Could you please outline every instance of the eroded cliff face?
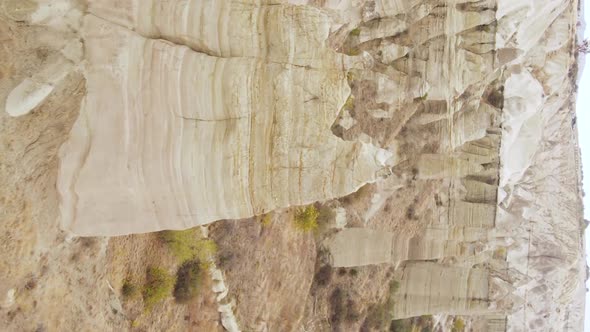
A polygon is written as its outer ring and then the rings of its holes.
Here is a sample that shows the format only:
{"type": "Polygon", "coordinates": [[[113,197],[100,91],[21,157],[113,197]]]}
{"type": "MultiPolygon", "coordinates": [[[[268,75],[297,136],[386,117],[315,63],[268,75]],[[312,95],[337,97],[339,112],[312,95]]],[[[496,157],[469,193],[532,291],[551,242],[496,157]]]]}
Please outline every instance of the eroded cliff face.
{"type": "Polygon", "coordinates": [[[368,52],[376,62],[369,75],[357,73],[359,89],[353,88],[353,93],[374,95],[377,105],[363,105],[354,109],[370,116],[358,116],[358,125],[344,132],[344,138],[367,133],[384,146],[397,144],[399,163],[393,167],[394,177],[375,185],[371,200],[372,205],[364,219],[365,225],[393,231],[386,225],[390,208],[379,211],[374,205],[394,206],[399,201],[391,188],[406,186],[405,179],[409,179],[427,193],[406,204],[406,218],[422,225],[407,232],[369,233],[364,229],[348,228],[328,240],[335,266],[347,266],[391,262],[402,267],[395,272],[402,285],[396,296],[395,316],[399,318],[429,314],[434,312],[461,315],[506,314],[505,328],[511,331],[582,330],[586,271],[583,255],[580,165],[574,114],[576,61],[574,48],[577,4],[569,2],[531,3],[508,1],[481,1],[477,2],[449,2],[390,8],[384,16],[376,5],[373,15],[380,17],[363,24],[344,41],[344,50],[368,52]],[[399,135],[388,136],[374,127],[401,127],[398,121],[405,122],[399,135]],[[413,96],[405,91],[421,91],[422,97],[413,96]],[[383,125],[382,116],[397,121],[383,125]]]}
{"type": "MultiPolygon", "coordinates": [[[[47,158],[55,158],[60,145],[58,177],[55,181],[56,164],[50,170],[59,193],[60,214],[52,212],[66,230],[84,236],[115,235],[187,228],[224,219],[247,218],[279,209],[276,219],[293,218],[280,209],[319,202],[335,212],[329,231],[316,242],[333,268],[359,268],[358,283],[340,281],[356,299],[354,306],[361,317],[368,317],[372,309],[366,303],[383,298],[383,285],[394,279],[399,286],[392,298],[394,319],[434,314],[477,316],[488,331],[582,331],[586,270],[583,254],[580,163],[575,122],[577,1],[419,1],[386,0],[368,1],[170,1],[108,0],[83,2],[65,1],[5,1],[4,17],[46,30],[29,33],[49,51],[28,75],[2,84],[7,115],[17,124],[53,104],[57,93],[77,82],[85,82],[84,89],[66,104],[80,104],[76,121],[71,113],[47,158]]],[[[291,227],[273,226],[270,230],[251,225],[214,227],[213,237],[229,251],[231,237],[245,241],[235,246],[244,253],[268,257],[255,259],[277,270],[240,266],[225,267],[228,287],[238,297],[236,330],[367,328],[363,320],[334,323],[330,318],[329,292],[319,290],[317,277],[310,287],[311,265],[321,262],[309,253],[310,237],[297,237],[291,227]],[[301,270],[285,264],[285,260],[297,262],[301,270]],[[271,243],[280,254],[267,254],[271,243]],[[274,303],[273,308],[255,303],[274,303]]],[[[15,154],[13,167],[30,164],[15,154]]],[[[58,197],[54,188],[44,186],[51,196],[58,197]]]]}
{"type": "Polygon", "coordinates": [[[108,2],[91,5],[81,28],[85,49],[84,73],[89,91],[69,140],[62,148],[59,187],[62,197],[63,226],[81,235],[115,235],[171,229],[183,229],[222,219],[236,219],[258,215],[277,208],[306,204],[349,194],[376,177],[391,154],[368,143],[344,141],[331,134],[330,127],[349,94],[344,68],[345,57],[324,45],[329,31],[329,18],[318,9],[285,5],[260,5],[237,2],[172,2],[155,5],[156,11],[149,2],[127,2],[114,7],[108,2]],[[119,17],[130,18],[129,22],[112,23],[119,17]]]}

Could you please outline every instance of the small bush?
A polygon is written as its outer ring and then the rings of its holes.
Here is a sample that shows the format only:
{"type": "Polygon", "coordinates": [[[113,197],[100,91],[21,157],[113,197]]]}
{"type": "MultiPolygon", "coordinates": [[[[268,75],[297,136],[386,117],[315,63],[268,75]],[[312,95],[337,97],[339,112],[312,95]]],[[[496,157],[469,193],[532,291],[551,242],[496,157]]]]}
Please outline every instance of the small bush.
{"type": "Polygon", "coordinates": [[[221,253],[216,256],[216,265],[223,270],[227,270],[233,263],[235,256],[234,252],[228,251],[222,251],[221,253]]]}
{"type": "Polygon", "coordinates": [[[391,280],[389,284],[389,290],[388,295],[384,302],[374,305],[369,308],[368,314],[365,322],[368,327],[378,330],[385,330],[389,324],[390,331],[405,331],[400,322],[392,321],[393,317],[393,312],[395,303],[394,298],[395,293],[400,289],[400,283],[396,280],[391,280]]]}
{"type": "Polygon", "coordinates": [[[319,269],[314,278],[317,285],[320,286],[325,286],[329,284],[332,278],[332,268],[328,265],[324,265],[319,269]]]}
{"type": "Polygon", "coordinates": [[[182,231],[166,231],[160,232],[160,239],[167,245],[179,262],[183,262],[196,259],[202,262],[207,262],[209,258],[215,255],[217,251],[217,247],[213,240],[203,239],[197,229],[194,228],[182,231]]]}
{"type": "Polygon", "coordinates": [[[493,254],[493,258],[496,259],[506,259],[506,255],[507,251],[505,247],[501,247],[497,249],[496,249],[493,254]]]}
{"type": "Polygon", "coordinates": [[[318,227],[318,223],[317,221],[319,214],[318,210],[312,205],[299,209],[295,215],[295,225],[297,229],[307,232],[316,230],[318,227]]]}
{"type": "Polygon", "coordinates": [[[200,261],[201,268],[205,269],[208,268],[208,263],[211,258],[215,258],[218,248],[216,244],[213,240],[207,239],[201,239],[196,242],[194,247],[195,253],[194,259],[195,258],[200,261]]]}
{"type": "MultiPolygon", "coordinates": [[[[355,104],[354,96],[352,95],[350,95],[345,102],[342,108],[343,109],[351,111],[354,110],[355,104]]],[[[358,52],[360,55],[360,50],[358,52]]]]}
{"type": "Polygon", "coordinates": [[[156,304],[163,300],[172,293],[175,282],[174,277],[169,274],[168,272],[161,268],[155,267],[151,267],[147,269],[146,281],[142,293],[145,306],[149,310],[156,304]]]}
{"type": "Polygon", "coordinates": [[[356,322],[360,319],[361,315],[357,308],[356,303],[350,298],[348,298],[347,305],[346,304],[347,311],[346,320],[349,322],[356,322]]]}
{"type": "Polygon", "coordinates": [[[177,277],[174,292],[174,296],[177,302],[182,303],[186,303],[197,297],[202,283],[203,275],[203,271],[197,261],[190,261],[182,265],[177,272],[177,277]]]}
{"type": "Polygon", "coordinates": [[[352,83],[357,79],[357,75],[352,71],[348,71],[347,74],[347,80],[349,84],[352,88],[352,83]]]}
{"type": "Polygon", "coordinates": [[[263,215],[259,220],[261,224],[262,227],[267,227],[271,225],[272,221],[272,214],[270,213],[266,213],[268,214],[263,215]]]}
{"type": "Polygon", "coordinates": [[[456,318],[453,324],[452,331],[453,332],[463,332],[465,329],[465,322],[460,318],[456,318]]]}
{"type": "Polygon", "coordinates": [[[344,319],[347,315],[347,307],[345,304],[345,295],[341,288],[337,287],[331,294],[329,299],[331,312],[330,321],[333,325],[338,326],[344,319]]]}
{"type": "Polygon", "coordinates": [[[413,325],[411,319],[401,319],[399,320],[392,320],[390,326],[389,331],[394,332],[412,332],[413,330],[413,325]]]}
{"type": "Polygon", "coordinates": [[[399,290],[400,286],[400,285],[399,281],[395,280],[391,280],[389,286],[389,293],[390,297],[393,297],[395,293],[399,290]]]}
{"type": "Polygon", "coordinates": [[[388,309],[386,304],[377,304],[369,307],[368,312],[365,323],[369,329],[373,329],[381,331],[386,329],[387,325],[391,320],[391,315],[388,309]]]}
{"type": "Polygon", "coordinates": [[[196,229],[189,229],[182,231],[164,231],[159,234],[162,241],[166,244],[173,254],[180,261],[184,261],[188,260],[193,259],[195,255],[195,251],[193,245],[200,237],[196,229]]]}
{"type": "Polygon", "coordinates": [[[132,299],[138,296],[139,294],[139,289],[137,285],[131,282],[131,280],[127,279],[126,279],[123,284],[121,288],[121,292],[122,296],[126,299],[132,299]]]}

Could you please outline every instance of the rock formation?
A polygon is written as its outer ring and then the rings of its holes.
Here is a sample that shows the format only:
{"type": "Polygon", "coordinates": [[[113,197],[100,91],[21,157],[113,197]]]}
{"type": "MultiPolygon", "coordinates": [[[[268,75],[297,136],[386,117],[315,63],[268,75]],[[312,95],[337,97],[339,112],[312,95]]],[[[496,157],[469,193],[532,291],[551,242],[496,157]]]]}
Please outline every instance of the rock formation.
{"type": "MultiPolygon", "coordinates": [[[[110,13],[113,4],[91,5],[82,27],[86,61],[84,68],[88,92],[70,139],[63,147],[59,186],[63,199],[62,215],[64,226],[81,235],[115,235],[171,229],[181,229],[222,219],[236,219],[264,213],[273,209],[339,197],[351,193],[367,182],[375,180],[377,172],[384,167],[390,153],[367,143],[343,141],[331,133],[330,126],[350,92],[343,67],[345,57],[321,44],[327,37],[327,18],[316,9],[285,5],[261,7],[230,1],[226,9],[221,2],[192,1],[188,7],[185,2],[170,2],[152,13],[138,16],[152,19],[145,22],[134,19],[119,24],[130,25],[135,31],[95,16],[128,17],[123,13],[110,13]],[[227,26],[238,27],[239,32],[217,30],[220,22],[244,22],[227,26]],[[169,20],[179,22],[178,17],[187,18],[182,27],[164,25],[169,20]],[[157,30],[166,41],[143,37],[155,35],[157,30]],[[287,14],[293,20],[287,25],[279,25],[287,14]],[[209,11],[212,16],[200,21],[200,13],[209,11]],[[275,27],[284,33],[269,33],[275,27]],[[181,9],[196,16],[180,14],[181,9]]],[[[149,3],[141,2],[137,11],[141,13],[149,3]]]]}
{"type": "MultiPolygon", "coordinates": [[[[247,218],[283,208],[334,200],[358,191],[351,204],[338,204],[337,229],[325,242],[332,267],[395,266],[393,277],[400,285],[394,296],[394,318],[437,314],[483,316],[490,331],[582,331],[586,272],[582,234],[581,172],[575,122],[577,1],[468,0],[379,0],[371,1],[253,0],[89,1],[86,7],[73,0],[7,2],[4,10],[20,22],[50,28],[45,42],[51,51],[39,70],[11,85],[4,106],[9,116],[24,118],[47,101],[70,75],[84,75],[86,89],[79,115],[59,153],[60,223],[65,230],[84,236],[109,236],[194,227],[219,220],[247,218]]],[[[237,331],[239,322],[230,315],[232,328],[237,331]]]]}
{"type": "MultiPolygon", "coordinates": [[[[406,124],[407,135],[394,139],[398,145],[404,144],[393,173],[411,175],[419,182],[427,182],[428,199],[417,199],[408,206],[407,217],[426,223],[421,230],[408,234],[374,232],[368,237],[351,228],[337,234],[329,242],[335,266],[355,265],[345,259],[355,257],[366,248],[391,248],[387,255],[363,255],[361,265],[382,263],[387,259],[402,266],[397,275],[402,285],[394,308],[396,317],[401,318],[439,312],[458,315],[500,312],[507,315],[506,329],[510,331],[577,331],[582,329],[586,271],[583,255],[580,165],[574,114],[576,57],[575,48],[576,5],[566,1],[544,3],[480,1],[476,3],[451,2],[391,8],[387,15],[361,25],[352,42],[360,48],[372,46],[366,50],[375,54],[378,80],[362,74],[360,79],[374,80],[378,95],[387,86],[401,95],[389,100],[376,100],[394,118],[409,118],[404,112],[415,112],[406,124]],[[398,77],[418,76],[424,81],[407,79],[400,85],[398,77]],[[422,91],[424,97],[417,99],[404,91],[422,91]],[[389,24],[403,16],[402,32],[399,24],[389,24]],[[339,247],[340,241],[357,245],[339,247]]],[[[391,183],[382,182],[373,194],[382,205],[393,194],[391,183]]]]}

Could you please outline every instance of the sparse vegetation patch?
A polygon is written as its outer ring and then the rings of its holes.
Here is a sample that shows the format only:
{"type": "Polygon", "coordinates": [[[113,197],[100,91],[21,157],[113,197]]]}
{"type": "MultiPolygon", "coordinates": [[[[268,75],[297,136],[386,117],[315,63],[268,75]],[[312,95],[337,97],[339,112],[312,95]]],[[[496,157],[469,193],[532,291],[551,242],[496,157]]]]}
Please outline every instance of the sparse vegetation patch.
{"type": "Polygon", "coordinates": [[[315,279],[315,283],[319,286],[325,286],[329,284],[332,278],[332,268],[328,265],[323,265],[317,272],[314,278],[315,279]]]}
{"type": "Polygon", "coordinates": [[[196,298],[200,290],[202,283],[204,272],[198,261],[190,261],[183,264],[178,270],[176,282],[174,290],[174,296],[177,302],[182,303],[186,303],[196,298]]]}
{"type": "Polygon", "coordinates": [[[203,263],[208,262],[210,257],[214,256],[217,251],[217,245],[211,240],[202,238],[200,232],[195,228],[182,231],[166,231],[160,232],[160,238],[169,248],[179,262],[184,262],[196,259],[203,263]]]}
{"type": "Polygon", "coordinates": [[[388,325],[392,328],[393,324],[393,311],[395,303],[393,298],[399,289],[400,285],[397,280],[392,280],[389,285],[389,292],[387,298],[384,302],[374,305],[369,308],[368,314],[364,323],[365,327],[371,329],[375,329],[380,331],[386,329],[388,325]]]}
{"type": "Polygon", "coordinates": [[[356,322],[360,318],[360,314],[357,308],[356,304],[353,300],[349,292],[344,289],[340,287],[336,287],[332,292],[329,297],[330,309],[330,322],[335,328],[339,326],[345,322],[356,322]]]}
{"type": "Polygon", "coordinates": [[[259,218],[259,222],[261,223],[262,227],[267,227],[271,225],[272,221],[272,213],[268,213],[259,218]]]}
{"type": "Polygon", "coordinates": [[[136,298],[139,294],[139,287],[135,284],[129,279],[126,279],[123,284],[121,288],[121,293],[125,300],[136,298]]]}
{"type": "Polygon", "coordinates": [[[462,318],[456,317],[453,323],[452,332],[464,332],[465,328],[465,323],[462,318]]]}
{"type": "Polygon", "coordinates": [[[305,232],[313,231],[318,228],[318,223],[319,211],[312,205],[306,207],[298,210],[295,215],[295,224],[296,228],[305,232]]]}
{"type": "Polygon", "coordinates": [[[162,301],[171,294],[175,283],[175,278],[162,268],[156,267],[148,267],[146,275],[146,282],[142,291],[143,298],[146,309],[149,310],[156,304],[162,301]]]}

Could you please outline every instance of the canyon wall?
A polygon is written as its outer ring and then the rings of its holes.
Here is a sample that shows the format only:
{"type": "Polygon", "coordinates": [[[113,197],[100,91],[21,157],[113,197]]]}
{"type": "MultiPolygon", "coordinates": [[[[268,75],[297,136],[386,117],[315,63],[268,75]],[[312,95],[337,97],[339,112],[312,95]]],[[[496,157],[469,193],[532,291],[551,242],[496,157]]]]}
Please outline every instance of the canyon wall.
{"type": "Polygon", "coordinates": [[[323,243],[330,253],[330,264],[338,268],[381,264],[396,267],[393,276],[400,286],[394,295],[393,315],[397,318],[434,314],[489,316],[490,331],[582,331],[586,270],[584,261],[581,174],[575,113],[577,1],[478,0],[274,1],[113,1],[93,1],[88,4],[64,1],[8,2],[16,20],[51,29],[43,41],[51,52],[41,67],[11,86],[4,105],[10,117],[25,117],[43,105],[73,75],[84,76],[85,88],[78,117],[60,149],[57,187],[60,197],[60,224],[66,231],[85,236],[109,236],[187,228],[224,219],[246,218],[283,208],[333,200],[361,190],[356,202],[341,207],[340,229],[323,243]]]}
{"type": "Polygon", "coordinates": [[[89,94],[82,104],[81,114],[61,152],[61,168],[58,186],[62,195],[62,221],[65,227],[80,235],[115,235],[171,229],[183,229],[223,219],[239,219],[294,205],[300,205],[350,194],[367,182],[374,181],[391,154],[368,143],[343,141],[331,133],[330,126],[350,93],[344,69],[345,56],[324,46],[328,30],[327,17],[315,8],[245,4],[241,2],[193,2],[159,3],[154,15],[142,13],[152,7],[148,2],[114,6],[110,2],[92,4],[81,28],[85,46],[84,70],[89,94]],[[132,16],[151,18],[148,23],[132,17],[129,22],[117,22],[116,18],[132,16]],[[173,21],[183,26],[166,25],[166,21],[173,21]]]}
{"type": "MultiPolygon", "coordinates": [[[[481,315],[485,313],[500,313],[506,316],[506,331],[582,331],[586,270],[584,259],[580,162],[575,121],[577,4],[567,1],[554,1],[550,3],[508,1],[448,2],[391,8],[387,15],[375,14],[379,18],[360,25],[354,36],[347,39],[351,50],[360,49],[374,55],[377,80],[359,73],[360,80],[370,80],[378,92],[389,85],[395,93],[389,103],[377,102],[391,119],[407,119],[405,137],[395,136],[400,161],[393,169],[402,187],[404,179],[428,183],[429,198],[416,198],[407,207],[407,218],[422,225],[410,232],[373,233],[370,238],[353,228],[345,229],[328,241],[335,266],[377,264],[388,261],[401,267],[396,273],[401,285],[394,306],[395,317],[402,318],[437,313],[460,315],[481,315]],[[387,255],[357,255],[369,246],[391,248],[387,255]],[[406,91],[421,91],[423,97],[417,98],[406,91]],[[418,80],[398,80],[414,75],[418,80]],[[338,245],[342,241],[353,245],[338,245]]],[[[372,201],[384,205],[393,194],[390,185],[377,184],[372,201]]]]}

